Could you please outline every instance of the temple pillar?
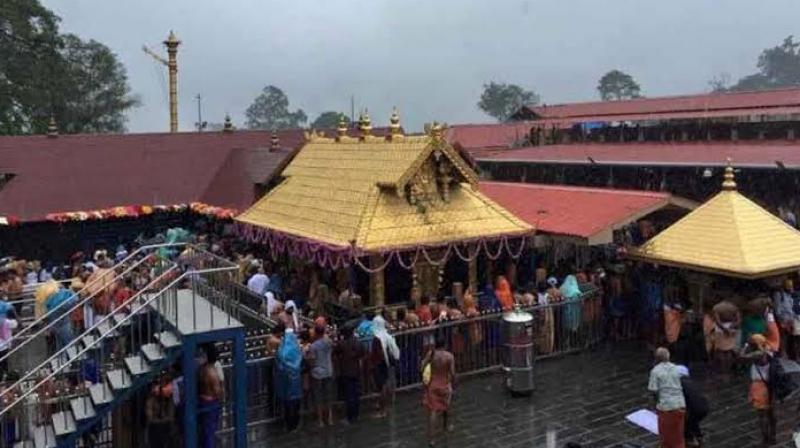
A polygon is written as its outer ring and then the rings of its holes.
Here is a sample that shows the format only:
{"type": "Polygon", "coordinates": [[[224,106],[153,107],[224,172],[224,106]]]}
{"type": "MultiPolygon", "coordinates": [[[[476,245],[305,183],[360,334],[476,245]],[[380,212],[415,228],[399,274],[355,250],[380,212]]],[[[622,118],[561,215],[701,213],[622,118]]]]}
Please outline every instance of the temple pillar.
{"type": "MultiPolygon", "coordinates": [[[[370,297],[371,305],[376,306],[381,306],[385,304],[385,273],[383,269],[382,271],[370,273],[370,297]]],[[[383,265],[384,261],[382,255],[378,254],[374,254],[369,256],[369,265],[372,270],[383,265]]]]}
{"type": "Polygon", "coordinates": [[[426,295],[432,298],[436,298],[439,294],[440,282],[440,267],[432,265],[421,257],[414,266],[414,277],[416,280],[416,286],[422,295],[426,295]]]}
{"type": "Polygon", "coordinates": [[[789,128],[787,131],[787,139],[790,140],[794,140],[795,138],[795,129],[793,128],[789,128]]]}
{"type": "Polygon", "coordinates": [[[734,127],[732,127],[731,130],[731,140],[734,141],[738,140],[738,128],[734,127]]]}
{"type": "Polygon", "coordinates": [[[472,288],[473,294],[480,290],[480,286],[478,283],[478,262],[477,257],[475,257],[468,262],[468,276],[469,282],[468,287],[472,288]]]}

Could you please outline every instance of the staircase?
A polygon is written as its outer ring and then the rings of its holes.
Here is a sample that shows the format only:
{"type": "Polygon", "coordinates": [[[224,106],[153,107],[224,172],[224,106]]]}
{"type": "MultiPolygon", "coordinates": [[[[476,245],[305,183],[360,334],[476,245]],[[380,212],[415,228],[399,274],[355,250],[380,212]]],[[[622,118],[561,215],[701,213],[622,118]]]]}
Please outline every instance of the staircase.
{"type": "MultiPolygon", "coordinates": [[[[177,264],[169,258],[161,255],[178,251],[182,245],[172,245],[161,244],[140,247],[111,268],[116,273],[112,279],[100,278],[86,284],[81,290],[73,293],[69,300],[52,309],[35,319],[25,319],[25,325],[14,333],[10,341],[11,349],[0,357],[0,362],[6,361],[16,366],[23,371],[31,369],[39,363],[46,357],[48,343],[47,339],[52,330],[70,319],[70,315],[92,301],[106,288],[116,283],[122,283],[131,278],[136,270],[151,264],[156,276],[177,264]]],[[[33,293],[30,298],[25,298],[16,305],[30,308],[34,307],[33,293]]],[[[68,283],[61,286],[69,288],[68,283]]]]}
{"type": "MultiPolygon", "coordinates": [[[[193,249],[162,270],[148,285],[116,309],[31,370],[18,381],[0,392],[0,420],[16,418],[18,431],[14,447],[30,448],[75,447],[88,433],[138,392],[149,390],[148,386],[177,361],[181,359],[186,384],[195,384],[194,356],[197,345],[202,342],[231,339],[240,344],[243,353],[244,327],[229,312],[239,306],[226,299],[226,292],[235,281],[238,270],[234,264],[198,249],[193,249]],[[54,383],[76,378],[80,384],[73,396],[55,396],[51,393],[54,383]]],[[[196,390],[186,392],[186,413],[196,421],[196,390]]],[[[244,409],[244,393],[239,394],[240,384],[244,385],[244,374],[236,376],[238,404],[244,409]]],[[[194,431],[187,431],[187,447],[195,438],[194,431]]],[[[236,418],[244,428],[244,413],[236,418]]],[[[114,440],[122,435],[113,434],[114,440]]]]}

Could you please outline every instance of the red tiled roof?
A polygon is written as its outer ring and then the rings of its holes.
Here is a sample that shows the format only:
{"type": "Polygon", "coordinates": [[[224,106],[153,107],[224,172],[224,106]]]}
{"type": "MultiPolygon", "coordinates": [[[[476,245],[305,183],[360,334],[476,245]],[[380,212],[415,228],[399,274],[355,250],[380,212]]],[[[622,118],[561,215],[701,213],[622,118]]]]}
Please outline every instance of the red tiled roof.
{"type": "Polygon", "coordinates": [[[573,121],[616,121],[677,118],[693,118],[702,117],[800,113],[800,89],[796,88],[770,90],[658,97],[615,101],[604,101],[532,106],[526,106],[515,115],[522,117],[560,120],[569,119],[573,121]]]}
{"type": "Polygon", "coordinates": [[[670,204],[691,208],[696,205],[687,200],[676,200],[668,193],[627,190],[622,190],[522,183],[482,182],[478,185],[481,192],[523,220],[536,227],[538,232],[584,238],[591,244],[600,244],[610,242],[612,231],[649,214],[670,204]]]}
{"type": "Polygon", "coordinates": [[[0,137],[0,172],[14,174],[13,178],[0,189],[0,215],[16,216],[23,222],[44,220],[48,213],[92,210],[131,205],[166,205],[205,202],[211,205],[242,210],[254,202],[255,184],[265,182],[280,170],[303,141],[302,130],[279,131],[281,150],[270,153],[270,131],[238,131],[228,134],[219,132],[167,134],[63,135],[53,139],[42,136],[0,137]]]}
{"type": "Polygon", "coordinates": [[[530,122],[521,121],[521,122],[485,124],[471,124],[453,125],[448,128],[446,132],[446,136],[451,144],[460,146],[464,149],[471,152],[473,149],[484,148],[509,148],[521,141],[527,141],[532,123],[530,122]]]}
{"type": "Polygon", "coordinates": [[[779,160],[786,168],[800,169],[800,142],[780,141],[745,142],[746,141],[733,142],[640,143],[614,143],[550,145],[491,152],[475,158],[480,162],[506,162],[529,163],[574,164],[591,164],[590,158],[598,165],[683,166],[725,166],[729,157],[737,167],[774,168],[779,160]]]}

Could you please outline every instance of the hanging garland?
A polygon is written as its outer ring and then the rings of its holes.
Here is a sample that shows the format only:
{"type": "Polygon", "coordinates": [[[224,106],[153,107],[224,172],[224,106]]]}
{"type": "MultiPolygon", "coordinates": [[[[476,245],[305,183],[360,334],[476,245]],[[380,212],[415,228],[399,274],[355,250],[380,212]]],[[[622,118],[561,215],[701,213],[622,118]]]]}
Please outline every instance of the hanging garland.
{"type": "Polygon", "coordinates": [[[424,247],[422,250],[424,256],[426,260],[430,265],[434,266],[438,266],[445,263],[449,255],[452,245],[448,245],[444,256],[439,260],[435,262],[431,260],[430,255],[429,257],[428,252],[424,247]]]}
{"type": "Polygon", "coordinates": [[[401,267],[407,270],[411,270],[417,262],[419,258],[420,253],[420,249],[418,247],[415,251],[413,260],[410,264],[406,265],[403,261],[402,254],[400,253],[397,254],[398,263],[401,267]]]}
{"type": "Polygon", "coordinates": [[[149,215],[160,212],[183,212],[188,210],[198,214],[214,217],[220,219],[226,219],[233,218],[238,212],[234,209],[218,207],[199,202],[195,202],[188,204],[158,205],[138,205],[118,206],[94,210],[50,213],[45,216],[45,220],[59,223],[122,218],[136,218],[149,215]]]}
{"type": "Polygon", "coordinates": [[[476,259],[480,253],[480,248],[481,246],[479,242],[475,247],[476,247],[475,253],[470,256],[469,253],[469,246],[467,245],[467,255],[466,257],[462,255],[459,249],[459,245],[454,243],[453,247],[456,254],[462,261],[469,263],[476,259]]]}
{"type": "Polygon", "coordinates": [[[475,260],[483,250],[487,258],[494,261],[500,258],[504,251],[513,259],[520,258],[526,246],[526,236],[512,237],[506,235],[493,238],[477,238],[469,241],[453,242],[440,246],[421,246],[390,250],[381,253],[384,260],[380,267],[369,267],[360,260],[369,254],[352,245],[347,247],[320,242],[312,239],[293,235],[240,222],[237,222],[234,227],[236,234],[246,241],[267,245],[274,259],[282,253],[287,253],[290,257],[302,260],[335,270],[355,264],[368,273],[377,273],[386,269],[394,256],[402,269],[411,270],[418,263],[421,253],[427,263],[433,266],[441,266],[446,263],[452,250],[462,261],[469,262],[475,260]],[[434,249],[439,250],[444,249],[444,256],[435,260],[429,252],[434,249]],[[414,254],[409,264],[404,260],[403,254],[412,250],[414,254]],[[520,237],[519,248],[513,248],[509,240],[520,237]],[[475,251],[470,254],[469,245],[475,243],[475,251]],[[466,255],[459,249],[460,244],[466,246],[466,255]],[[490,247],[490,243],[497,244],[495,252],[490,247]]]}

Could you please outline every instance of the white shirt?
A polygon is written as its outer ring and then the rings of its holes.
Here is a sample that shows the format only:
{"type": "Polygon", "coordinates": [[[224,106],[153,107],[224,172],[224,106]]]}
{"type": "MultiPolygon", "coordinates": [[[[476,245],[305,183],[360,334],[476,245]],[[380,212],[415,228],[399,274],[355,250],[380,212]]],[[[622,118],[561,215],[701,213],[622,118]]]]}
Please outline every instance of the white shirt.
{"type": "Polygon", "coordinates": [[[266,299],[267,313],[268,316],[272,316],[277,306],[281,304],[275,297],[274,293],[271,291],[267,291],[265,294],[266,299]]]}
{"type": "Polygon", "coordinates": [[[25,280],[25,284],[30,285],[32,285],[38,283],[38,275],[35,271],[31,271],[26,274],[25,280]]]}
{"type": "Polygon", "coordinates": [[[53,277],[51,273],[46,270],[48,269],[42,269],[42,270],[39,275],[39,282],[42,283],[46,282],[53,279],[53,277]]]}
{"type": "Polygon", "coordinates": [[[18,327],[18,321],[14,319],[5,318],[0,325],[0,352],[5,351],[9,349],[12,331],[18,327]]]}
{"type": "Polygon", "coordinates": [[[248,289],[256,294],[263,295],[266,291],[269,284],[269,277],[265,274],[261,273],[257,273],[248,280],[247,285],[248,289]]]}

